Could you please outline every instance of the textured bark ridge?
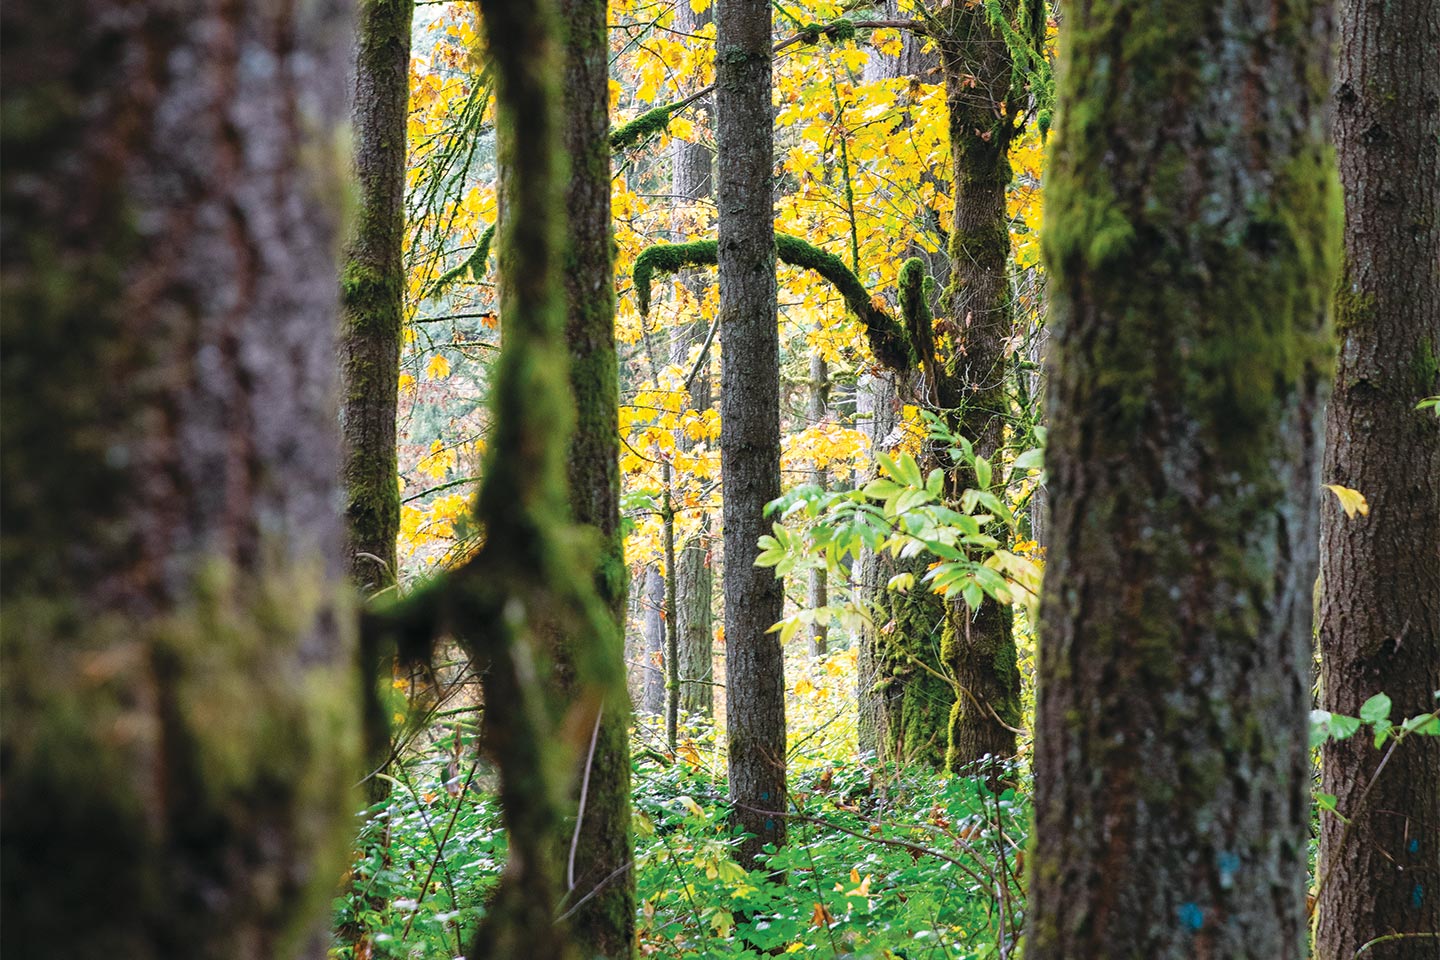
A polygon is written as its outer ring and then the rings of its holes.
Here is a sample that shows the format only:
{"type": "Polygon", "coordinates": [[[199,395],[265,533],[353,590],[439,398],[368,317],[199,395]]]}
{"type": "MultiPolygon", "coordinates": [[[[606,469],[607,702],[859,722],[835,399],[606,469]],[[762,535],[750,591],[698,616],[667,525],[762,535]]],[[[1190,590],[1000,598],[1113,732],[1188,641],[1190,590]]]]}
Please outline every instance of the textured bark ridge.
{"type": "Polygon", "coordinates": [[[1067,10],[1059,128],[1049,174],[1045,247],[1055,298],[1048,463],[1055,512],[1041,617],[1034,837],[1027,960],[1221,957],[1296,960],[1305,952],[1304,900],[1310,771],[1306,748],[1321,403],[1333,349],[1327,318],[1341,210],[1324,123],[1331,27],[1328,4],[1169,0],[1145,5],[1094,0],[1067,10]]]}
{"type": "MultiPolygon", "coordinates": [[[[1434,711],[1440,673],[1440,422],[1432,411],[1415,409],[1418,399],[1440,393],[1440,73],[1433,65],[1440,43],[1440,5],[1430,0],[1383,4],[1346,0],[1339,4],[1339,53],[1335,83],[1335,139],[1346,200],[1345,254],[1335,304],[1340,349],[1334,394],[1328,407],[1324,480],[1362,491],[1370,501],[1370,515],[1348,519],[1329,496],[1322,508],[1322,592],[1320,614],[1323,708],[1354,717],[1365,699],[1381,691],[1392,697],[1395,718],[1434,711]]],[[[1401,938],[1377,943],[1364,953],[1375,960],[1406,960],[1440,953],[1440,792],[1440,738],[1416,737],[1399,746],[1376,778],[1382,753],[1363,735],[1325,746],[1322,790],[1337,796],[1337,808],[1354,826],[1322,813],[1317,960],[1348,960],[1372,940],[1406,933],[1431,933],[1431,938],[1401,938]]]]}
{"type": "MultiPolygon", "coordinates": [[[[623,639],[626,581],[619,513],[618,365],[614,333],[615,304],[610,195],[611,162],[608,135],[608,43],[605,0],[561,0],[560,13],[565,35],[565,119],[563,139],[570,165],[565,200],[568,245],[564,271],[567,307],[566,336],[571,391],[576,401],[576,429],[569,442],[568,475],[573,521],[596,540],[595,591],[607,614],[601,629],[571,634],[557,657],[563,678],[584,655],[578,651],[590,647],[589,656],[606,658],[613,673],[624,674],[623,639]]],[[[578,949],[587,960],[629,958],[633,952],[636,908],[634,874],[627,868],[632,857],[629,738],[631,706],[623,684],[612,685],[595,721],[593,747],[581,752],[575,796],[585,795],[572,870],[567,876],[568,901],[580,904],[570,922],[578,949]]]]}
{"type": "Polygon", "coordinates": [[[770,570],[755,567],[759,538],[769,530],[763,506],[780,495],[779,388],[778,338],[772,198],[771,11],[768,0],[733,0],[717,7],[716,83],[718,164],[720,331],[723,345],[721,378],[725,620],[729,791],[736,823],[752,835],[737,851],[739,863],[750,868],[764,843],[784,843],[784,820],[759,811],[784,811],[786,775],[783,656],[777,634],[767,632],[782,617],[783,587],[770,570]]]}
{"type": "Polygon", "coordinates": [[[104,2],[8,5],[1,19],[4,165],[0,251],[4,274],[3,436],[3,741],[3,949],[7,956],[323,957],[325,905],[342,864],[358,756],[353,631],[342,588],[338,434],[334,401],[335,239],[344,166],[336,139],[344,118],[348,24],[343,4],[322,2],[301,7],[104,2]]]}

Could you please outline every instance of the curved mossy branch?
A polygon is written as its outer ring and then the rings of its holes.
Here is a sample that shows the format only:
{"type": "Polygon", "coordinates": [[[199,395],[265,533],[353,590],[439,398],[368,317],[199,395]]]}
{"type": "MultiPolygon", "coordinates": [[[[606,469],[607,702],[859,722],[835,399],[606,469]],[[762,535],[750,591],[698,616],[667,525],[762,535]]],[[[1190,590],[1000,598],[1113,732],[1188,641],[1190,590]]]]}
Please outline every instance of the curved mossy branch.
{"type": "MultiPolygon", "coordinates": [[[[775,233],[777,259],[790,265],[812,270],[831,283],[846,301],[847,306],[863,323],[872,351],[884,366],[901,371],[913,368],[920,359],[907,328],[871,299],[862,282],[838,257],[793,235],[775,233]]],[[[649,314],[652,281],[657,273],[674,273],[687,267],[714,266],[717,261],[717,241],[708,239],[676,244],[658,244],[647,248],[637,257],[632,273],[637,298],[642,314],[649,314]]],[[[928,313],[923,325],[929,327],[928,313]]]]}
{"type": "Polygon", "coordinates": [[[609,137],[612,150],[621,150],[641,140],[664,131],[667,127],[671,116],[684,106],[688,105],[693,98],[658,106],[640,115],[629,122],[611,130],[609,137]]]}
{"type": "Polygon", "coordinates": [[[482,234],[473,252],[459,265],[443,274],[435,280],[425,294],[426,298],[437,296],[463,277],[467,277],[472,280],[478,280],[483,276],[496,230],[496,226],[492,224],[482,234]]]}

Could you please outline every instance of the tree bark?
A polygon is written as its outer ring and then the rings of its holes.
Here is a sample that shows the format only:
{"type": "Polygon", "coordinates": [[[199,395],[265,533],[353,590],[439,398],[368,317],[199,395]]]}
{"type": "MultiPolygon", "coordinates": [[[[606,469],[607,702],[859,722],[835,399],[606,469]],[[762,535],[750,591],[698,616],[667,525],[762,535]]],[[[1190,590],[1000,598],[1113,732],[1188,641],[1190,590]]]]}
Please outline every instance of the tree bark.
{"type": "MultiPolygon", "coordinates": [[[[859,738],[861,750],[874,751],[879,760],[901,764],[924,763],[939,770],[945,764],[949,722],[956,696],[940,652],[945,615],[945,600],[922,588],[903,594],[886,589],[890,578],[901,572],[924,574],[923,561],[899,561],[865,552],[860,564],[861,598],[877,616],[862,628],[858,656],[859,738]]],[[[899,410],[904,403],[927,403],[926,388],[916,372],[883,369],[873,372],[865,398],[871,416],[871,451],[890,451],[898,439],[899,410]]],[[[939,57],[923,37],[907,30],[898,57],[874,53],[867,68],[867,79],[924,78],[939,74],[939,57]]],[[[944,254],[928,255],[918,249],[911,252],[925,260],[932,275],[943,285],[951,268],[944,254]]],[[[886,16],[899,18],[903,14],[892,0],[886,16]]]]}
{"type": "MultiPolygon", "coordinates": [[[[806,414],[810,425],[819,425],[826,418],[829,386],[827,363],[817,350],[810,358],[809,368],[810,382],[808,386],[806,414]]],[[[828,588],[826,572],[822,567],[809,571],[807,587],[807,606],[811,609],[817,609],[828,605],[828,588]]],[[[829,618],[814,622],[810,632],[811,654],[817,657],[824,656],[828,651],[829,618]]],[[[811,482],[823,488],[827,482],[827,471],[818,465],[812,472],[811,482]]]]}
{"type": "Polygon", "coordinates": [[[7,5],[0,19],[4,170],[0,178],[0,249],[5,303],[0,475],[5,489],[0,556],[3,605],[3,837],[0,848],[6,956],[324,957],[324,909],[344,858],[359,754],[352,620],[343,598],[339,439],[334,399],[335,249],[344,161],[334,148],[345,116],[348,22],[343,4],[320,2],[299,7],[209,4],[73,2],[7,5]]]}
{"type": "MultiPolygon", "coordinates": [[[[614,333],[615,298],[611,220],[607,0],[560,0],[559,9],[565,35],[565,119],[563,139],[570,164],[565,196],[567,247],[565,269],[570,386],[576,403],[576,428],[569,442],[568,474],[572,520],[600,544],[594,575],[596,593],[604,609],[603,629],[570,635],[564,642],[558,658],[563,676],[586,655],[606,657],[615,673],[624,671],[623,635],[627,579],[619,514],[618,364],[614,333]]],[[[627,868],[632,856],[629,737],[631,705],[623,685],[616,685],[597,710],[592,747],[581,752],[575,794],[584,800],[567,879],[568,899],[579,904],[569,923],[584,958],[630,958],[634,952],[635,874],[627,868]]]]}
{"type": "Polygon", "coordinates": [[[1167,0],[1142,6],[1110,0],[1067,7],[1059,132],[1048,175],[1045,247],[1055,297],[1048,462],[1052,483],[1053,535],[1042,606],[1028,960],[1099,958],[1300,958],[1305,951],[1304,897],[1310,777],[1307,743],[1311,589],[1315,577],[1320,411],[1333,348],[1327,318],[1341,206],[1324,134],[1331,28],[1329,4],[1167,0]]]}
{"type": "MultiPolygon", "coordinates": [[[[1419,398],[1440,393],[1440,104],[1440,72],[1432,67],[1440,41],[1440,4],[1430,0],[1385,4],[1345,0],[1340,5],[1334,127],[1346,212],[1344,266],[1334,306],[1340,345],[1335,391],[1327,412],[1325,481],[1360,490],[1369,500],[1370,515],[1347,518],[1328,494],[1322,510],[1321,705],[1329,711],[1354,716],[1371,695],[1389,694],[1395,719],[1431,712],[1440,678],[1440,417],[1415,407],[1419,398]]],[[[1322,791],[1337,796],[1337,810],[1352,823],[1322,812],[1317,959],[1348,960],[1372,940],[1397,934],[1426,933],[1431,937],[1388,940],[1364,952],[1375,960],[1405,960],[1436,955],[1440,917],[1440,737],[1415,737],[1400,745],[1377,776],[1383,752],[1361,735],[1324,746],[1322,791]]]]}
{"type": "Polygon", "coordinates": [[[357,209],[345,253],[341,282],[341,377],[347,531],[346,560],[353,581],[367,594],[397,582],[396,544],[400,512],[396,459],[396,413],[405,281],[403,249],[407,117],[413,0],[366,0],[359,9],[353,116],[357,209]]]}
{"type": "Polygon", "coordinates": [[[644,640],[644,670],[643,711],[651,716],[663,716],[665,707],[665,678],[664,657],[665,632],[664,615],[665,583],[657,564],[650,564],[645,569],[642,631],[644,640]]]}
{"type": "MultiPolygon", "coordinates": [[[[988,6],[955,4],[944,16],[945,32],[937,39],[948,107],[954,208],[949,245],[951,277],[940,304],[956,344],[935,387],[935,396],[957,435],[971,439],[976,454],[994,462],[1002,447],[1009,402],[1005,385],[1004,348],[1014,329],[1008,269],[1010,247],[1006,192],[1013,176],[1007,155],[1023,100],[1010,49],[988,6]]],[[[959,690],[950,714],[946,767],[952,771],[966,771],[986,757],[1007,758],[1015,754],[1015,729],[1021,721],[1020,679],[1009,608],[988,599],[972,612],[964,602],[951,603],[941,651],[959,690]]],[[[1023,3],[1007,0],[998,6],[999,14],[1018,27],[1023,3]]],[[[950,483],[956,494],[975,482],[971,470],[954,470],[950,483]]]]}
{"type": "Polygon", "coordinates": [[[759,811],[785,811],[786,760],[783,656],[777,634],[767,632],[782,617],[783,589],[771,570],[755,567],[759,538],[770,529],[763,507],[780,494],[779,389],[778,332],[772,198],[771,9],[767,0],[728,0],[717,8],[716,74],[719,233],[718,266],[722,352],[721,395],[727,710],[729,789],[736,824],[750,834],[736,852],[741,866],[754,867],[763,845],[784,843],[785,820],[759,811]]]}
{"type": "MultiPolygon", "coordinates": [[[[396,437],[399,362],[404,316],[405,266],[403,260],[404,207],[411,31],[413,0],[370,0],[360,6],[357,28],[354,98],[352,103],[357,209],[343,259],[341,282],[340,390],[343,455],[342,478],[346,501],[346,560],[352,581],[365,597],[398,584],[397,542],[400,513],[396,437]]],[[[375,775],[383,771],[391,751],[389,717],[375,684],[390,684],[390,656],[362,647],[360,668],[365,690],[363,725],[368,772],[365,789],[373,803],[389,794],[389,780],[375,775]]]]}
{"type": "Polygon", "coordinates": [[[709,547],[702,539],[696,538],[686,543],[677,560],[678,667],[681,680],[679,705],[682,712],[691,717],[711,718],[714,708],[713,631],[711,604],[712,572],[709,560],[709,547]]]}
{"type": "MultiPolygon", "coordinates": [[[[700,533],[682,546],[676,568],[676,624],[679,651],[678,667],[681,680],[679,709],[688,715],[710,719],[714,712],[713,625],[712,601],[714,578],[708,541],[712,523],[707,509],[701,519],[700,533]]],[[[714,198],[713,151],[704,144],[677,139],[673,140],[673,192],[696,207],[714,198]]],[[[707,353],[689,388],[689,408],[700,412],[712,408],[711,355],[707,353]]],[[[689,3],[676,7],[677,30],[693,33],[711,22],[711,6],[697,13],[689,3]]],[[[702,317],[690,325],[689,336],[677,337],[671,357],[682,364],[688,357],[690,343],[698,338],[702,343],[709,330],[702,317]]],[[[706,271],[690,271],[684,279],[698,302],[702,300],[710,282],[706,271]]],[[[695,442],[683,435],[676,440],[682,450],[691,451],[695,442]]],[[[710,106],[707,99],[700,106],[710,106]]]]}

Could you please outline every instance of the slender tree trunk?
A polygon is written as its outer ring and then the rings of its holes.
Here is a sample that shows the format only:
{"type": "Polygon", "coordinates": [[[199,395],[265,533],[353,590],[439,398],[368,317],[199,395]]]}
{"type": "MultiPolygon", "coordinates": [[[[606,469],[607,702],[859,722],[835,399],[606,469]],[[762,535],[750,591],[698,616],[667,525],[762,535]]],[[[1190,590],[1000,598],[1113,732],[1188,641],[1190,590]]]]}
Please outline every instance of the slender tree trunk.
{"type": "MultiPolygon", "coordinates": [[[[811,425],[819,425],[826,417],[829,386],[828,371],[825,360],[818,351],[811,355],[809,368],[810,380],[807,397],[807,416],[811,425]]],[[[828,605],[827,575],[824,569],[814,569],[809,572],[807,588],[807,606],[813,610],[828,605]]],[[[818,657],[827,654],[829,625],[828,618],[813,623],[810,638],[812,655],[818,657]]],[[[823,487],[827,484],[827,471],[818,465],[812,472],[811,482],[823,487]]]]}
{"type": "MultiPolygon", "coordinates": [[[[951,277],[941,305],[957,345],[934,389],[956,433],[973,441],[976,455],[993,460],[1004,444],[1004,425],[1009,403],[1005,386],[1004,347],[1014,328],[1008,269],[1010,247],[1006,192],[1012,177],[1008,154],[1022,100],[1009,47],[986,5],[954,5],[944,14],[946,30],[938,42],[948,110],[954,207],[949,246],[951,277]]],[[[1009,609],[989,599],[973,612],[962,602],[951,605],[941,652],[959,689],[950,717],[946,766],[953,771],[967,770],[987,756],[1005,758],[1015,754],[1015,729],[1021,720],[1020,679],[1009,609]]],[[[1020,0],[1005,0],[997,9],[1010,23],[1019,26],[1020,0]]],[[[975,482],[969,470],[961,470],[951,480],[956,493],[975,482]]]]}
{"type": "Polygon", "coordinates": [[[785,842],[785,820],[757,811],[785,811],[786,761],[783,657],[777,634],[767,632],[782,617],[783,589],[771,570],[755,567],[759,538],[770,529],[763,506],[780,495],[779,390],[778,334],[772,198],[771,9],[768,0],[726,0],[717,9],[716,72],[719,231],[718,256],[722,352],[721,388],[727,711],[729,788],[736,823],[750,835],[737,851],[739,863],[752,868],[763,844],[785,842]]]}
{"type": "MultiPolygon", "coordinates": [[[[412,0],[370,0],[359,7],[352,117],[358,207],[342,264],[340,357],[343,470],[347,518],[346,560],[352,580],[364,596],[398,584],[397,541],[400,514],[396,438],[399,363],[404,310],[405,268],[403,260],[404,204],[412,0]]],[[[363,728],[369,772],[366,787],[371,801],[382,801],[389,793],[389,780],[378,775],[388,762],[391,746],[388,714],[374,685],[390,683],[389,655],[361,647],[361,676],[366,687],[363,728]]]]}
{"type": "MultiPolygon", "coordinates": [[[[1328,407],[1324,480],[1359,490],[1369,499],[1370,515],[1348,519],[1329,496],[1322,510],[1322,707],[1354,717],[1364,701],[1378,692],[1391,696],[1395,719],[1435,711],[1440,683],[1440,418],[1415,403],[1440,391],[1440,73],[1433,64],[1440,46],[1440,3],[1430,0],[1383,4],[1345,0],[1340,3],[1334,134],[1346,200],[1345,256],[1334,309],[1341,343],[1334,395],[1328,407]]],[[[1364,951],[1373,960],[1405,960],[1440,954],[1440,738],[1416,737],[1398,747],[1377,776],[1383,753],[1362,735],[1324,747],[1322,791],[1336,796],[1340,817],[1322,813],[1317,959],[1349,960],[1372,940],[1397,934],[1428,933],[1430,937],[1389,940],[1364,951]]]]}
{"type": "Polygon", "coordinates": [[[396,543],[400,513],[396,459],[397,388],[404,309],[405,270],[402,256],[409,68],[413,0],[364,0],[359,9],[354,101],[352,110],[358,207],[345,253],[341,282],[342,330],[341,340],[342,410],[347,528],[347,563],[355,583],[367,594],[397,582],[396,543]]]}
{"type": "Polygon", "coordinates": [[[1310,774],[1307,743],[1311,589],[1315,578],[1320,411],[1332,348],[1327,316],[1341,206],[1324,133],[1331,29],[1329,4],[1168,0],[1146,5],[1096,0],[1067,9],[1059,133],[1050,167],[1045,241],[1055,306],[1048,465],[1052,480],[1053,536],[1042,607],[1033,847],[1027,960],[1212,957],[1298,960],[1305,951],[1304,901],[1310,774]]]}
{"type": "Polygon", "coordinates": [[[652,716],[663,716],[665,701],[665,679],[664,656],[665,633],[664,616],[665,582],[660,573],[658,564],[650,564],[645,569],[642,631],[644,642],[644,666],[643,711],[652,716]]]}
{"type": "MultiPolygon", "coordinates": [[[[682,546],[676,568],[676,627],[678,638],[678,668],[681,680],[679,709],[688,715],[710,718],[714,711],[713,626],[712,600],[714,581],[708,540],[711,524],[708,510],[701,519],[700,533],[682,546]]],[[[692,208],[713,198],[713,152],[707,145],[677,139],[673,141],[674,161],[672,189],[676,196],[691,201],[692,208]]],[[[689,408],[700,412],[712,408],[711,355],[707,353],[689,388],[689,408]]],[[[698,14],[690,4],[679,4],[676,9],[677,29],[693,33],[711,22],[712,8],[708,6],[698,14]]],[[[704,319],[692,323],[688,337],[678,337],[671,355],[681,364],[688,356],[690,343],[698,338],[702,344],[708,332],[704,319]]],[[[710,283],[708,271],[690,271],[684,279],[698,302],[702,300],[710,283]]],[[[677,439],[681,449],[690,452],[695,442],[684,436],[677,439]]],[[[690,220],[697,215],[691,209],[690,220]]]]}
{"type": "Polygon", "coordinates": [[[709,559],[709,547],[698,537],[688,542],[677,559],[677,607],[679,638],[678,667],[681,680],[680,709],[689,716],[709,718],[713,715],[714,701],[713,643],[711,601],[712,574],[709,559]]]}
{"type": "Polygon", "coordinates": [[[343,597],[339,438],[334,398],[335,248],[344,160],[333,151],[345,117],[346,7],[88,2],[7,5],[0,19],[4,171],[0,178],[0,260],[4,274],[1,581],[3,585],[3,838],[0,843],[5,956],[260,958],[325,956],[324,909],[344,857],[359,756],[353,624],[343,597]]]}
{"type": "MultiPolygon", "coordinates": [[[[565,201],[567,248],[565,267],[570,384],[576,405],[576,429],[570,440],[568,475],[573,522],[592,532],[601,548],[595,570],[595,589],[605,612],[603,632],[569,637],[559,657],[562,671],[584,657],[570,648],[587,646],[622,674],[626,576],[619,513],[618,364],[614,334],[615,307],[611,216],[607,0],[561,0],[559,7],[566,38],[564,144],[570,161],[565,201]]],[[[568,901],[580,904],[570,922],[580,953],[587,958],[629,958],[634,953],[635,875],[628,867],[632,857],[629,738],[631,705],[622,684],[598,708],[591,745],[582,752],[577,777],[578,825],[567,877],[568,901]]]]}

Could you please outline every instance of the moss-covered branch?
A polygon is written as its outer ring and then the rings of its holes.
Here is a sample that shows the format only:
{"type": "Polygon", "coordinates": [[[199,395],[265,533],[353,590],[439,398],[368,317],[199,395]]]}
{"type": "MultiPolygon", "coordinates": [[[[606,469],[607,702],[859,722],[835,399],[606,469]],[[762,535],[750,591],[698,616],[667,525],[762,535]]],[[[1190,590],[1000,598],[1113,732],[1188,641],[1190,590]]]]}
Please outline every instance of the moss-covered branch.
{"type": "MultiPolygon", "coordinates": [[[[883,365],[897,370],[908,370],[917,364],[919,356],[906,329],[882,307],[873,301],[860,280],[838,257],[793,235],[775,233],[777,259],[790,265],[814,271],[832,284],[845,300],[847,306],[864,325],[871,350],[883,365]]],[[[717,241],[708,239],[676,244],[657,244],[645,249],[637,258],[632,273],[637,299],[642,313],[648,314],[652,283],[656,274],[674,273],[687,267],[714,266],[717,261],[717,241]]]]}
{"type": "Polygon", "coordinates": [[[609,137],[611,148],[617,150],[626,148],[641,140],[664,131],[667,127],[671,116],[691,101],[691,97],[684,100],[658,106],[640,115],[629,122],[611,130],[609,137]]]}
{"type": "Polygon", "coordinates": [[[492,224],[481,235],[471,255],[456,267],[446,272],[434,281],[425,294],[427,298],[436,296],[445,291],[449,286],[463,278],[477,282],[484,274],[490,251],[496,231],[496,226],[492,224]]]}

